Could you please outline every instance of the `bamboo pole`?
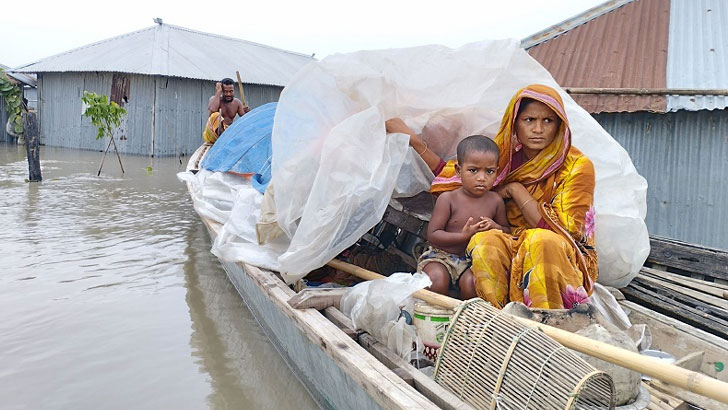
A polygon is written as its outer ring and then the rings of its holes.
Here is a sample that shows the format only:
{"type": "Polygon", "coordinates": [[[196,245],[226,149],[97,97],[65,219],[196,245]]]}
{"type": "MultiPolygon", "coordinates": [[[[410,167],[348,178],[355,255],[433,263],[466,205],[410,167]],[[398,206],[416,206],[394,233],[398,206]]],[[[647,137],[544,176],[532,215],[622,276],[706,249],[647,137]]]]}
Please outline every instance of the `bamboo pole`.
{"type": "MultiPolygon", "coordinates": [[[[513,317],[525,325],[539,330],[566,347],[597,358],[643,374],[698,394],[728,404],[728,384],[703,374],[664,363],[655,358],[648,357],[620,348],[560,329],[518,317],[513,317]]],[[[455,310],[462,302],[456,299],[425,290],[418,290],[413,296],[434,305],[455,310]]],[[[327,265],[366,280],[383,279],[382,275],[339,260],[332,260],[327,265]]]]}
{"type": "Polygon", "coordinates": [[[122,174],[122,176],[125,172],[119,152],[112,132],[110,135],[111,140],[113,143],[116,155],[120,164],[120,166],[122,174]]]}
{"type": "Polygon", "coordinates": [[[248,106],[246,101],[244,92],[243,85],[239,71],[236,71],[238,85],[241,98],[242,102],[244,106],[248,106]]]}
{"type": "Polygon", "coordinates": [[[110,147],[112,140],[110,139],[107,144],[106,148],[102,157],[102,158],[99,169],[98,168],[97,176],[101,176],[100,175],[105,159],[106,156],[110,147]]]}

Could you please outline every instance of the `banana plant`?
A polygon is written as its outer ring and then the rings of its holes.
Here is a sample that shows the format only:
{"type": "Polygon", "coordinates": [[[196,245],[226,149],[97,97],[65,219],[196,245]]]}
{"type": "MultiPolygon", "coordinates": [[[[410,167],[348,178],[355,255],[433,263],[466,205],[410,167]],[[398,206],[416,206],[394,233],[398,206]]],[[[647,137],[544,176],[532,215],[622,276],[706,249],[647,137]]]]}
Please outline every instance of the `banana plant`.
{"type": "Polygon", "coordinates": [[[14,131],[16,135],[22,135],[24,130],[22,116],[22,90],[20,86],[6,74],[4,70],[0,68],[0,96],[4,97],[6,104],[6,110],[8,113],[14,131]]]}

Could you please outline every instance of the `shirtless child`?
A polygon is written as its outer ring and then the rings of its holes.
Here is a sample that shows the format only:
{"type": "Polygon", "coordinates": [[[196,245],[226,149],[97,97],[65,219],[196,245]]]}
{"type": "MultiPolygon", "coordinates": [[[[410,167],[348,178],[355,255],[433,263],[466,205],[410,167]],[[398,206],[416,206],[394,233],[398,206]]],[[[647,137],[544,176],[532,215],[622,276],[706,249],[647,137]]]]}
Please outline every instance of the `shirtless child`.
{"type": "Polygon", "coordinates": [[[462,300],[476,297],[475,280],[470,268],[471,260],[465,253],[466,247],[472,235],[478,232],[496,229],[509,233],[510,227],[507,220],[504,202],[498,193],[490,191],[495,181],[498,169],[499,148],[491,139],[481,135],[472,135],[458,143],[456,172],[462,181],[462,186],[454,191],[445,192],[438,197],[428,226],[427,237],[431,245],[419,258],[418,269],[428,275],[432,282],[430,290],[442,294],[447,294],[450,284],[456,285],[460,290],[462,300]]]}

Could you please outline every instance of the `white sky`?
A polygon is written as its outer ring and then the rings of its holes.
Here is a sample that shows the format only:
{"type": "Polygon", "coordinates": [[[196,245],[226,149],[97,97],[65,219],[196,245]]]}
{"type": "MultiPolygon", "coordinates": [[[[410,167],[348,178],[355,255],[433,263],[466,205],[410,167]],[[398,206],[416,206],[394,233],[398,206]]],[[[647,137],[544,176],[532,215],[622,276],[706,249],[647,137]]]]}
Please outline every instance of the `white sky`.
{"type": "Polygon", "coordinates": [[[604,2],[599,0],[449,0],[436,2],[428,0],[371,0],[356,2],[341,0],[251,0],[221,2],[168,0],[128,0],[113,2],[103,0],[31,1],[25,6],[17,2],[6,4],[0,14],[0,63],[12,67],[31,62],[84,45],[151,26],[153,17],[160,17],[167,23],[200,31],[229,36],[306,54],[316,53],[317,60],[331,54],[362,50],[437,44],[455,47],[480,40],[513,37],[519,40],[604,2]]]}

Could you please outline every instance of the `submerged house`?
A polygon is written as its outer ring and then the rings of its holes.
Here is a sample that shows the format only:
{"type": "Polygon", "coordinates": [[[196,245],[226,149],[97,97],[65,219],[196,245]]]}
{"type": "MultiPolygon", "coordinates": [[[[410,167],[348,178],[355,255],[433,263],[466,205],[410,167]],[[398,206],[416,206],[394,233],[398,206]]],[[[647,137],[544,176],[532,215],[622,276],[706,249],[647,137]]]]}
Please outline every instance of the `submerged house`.
{"type": "Polygon", "coordinates": [[[128,110],[116,141],[122,153],[156,156],[187,154],[193,152],[201,143],[201,135],[208,113],[208,101],[215,91],[215,83],[226,77],[236,79],[236,71],[240,72],[248,105],[252,108],[277,100],[283,87],[298,70],[313,59],[309,56],[246,41],[192,30],[162,23],[158,18],[154,26],[84,46],[16,68],[15,73],[37,73],[41,143],[50,146],[103,151],[106,141],[96,139],[96,130],[84,115],[81,99],[84,91],[107,95],[128,110]]]}
{"type": "Polygon", "coordinates": [[[648,206],[646,222],[650,233],[728,250],[728,230],[723,223],[728,217],[728,118],[728,2],[722,0],[612,0],[523,40],[522,46],[551,73],[557,82],[611,134],[629,153],[637,169],[648,181],[648,206]]]}

